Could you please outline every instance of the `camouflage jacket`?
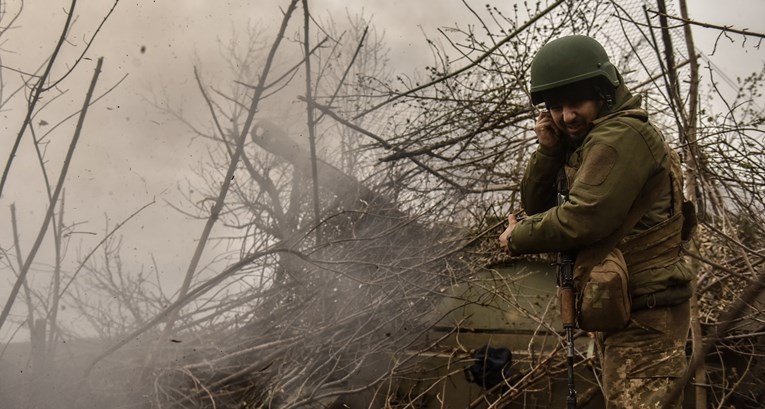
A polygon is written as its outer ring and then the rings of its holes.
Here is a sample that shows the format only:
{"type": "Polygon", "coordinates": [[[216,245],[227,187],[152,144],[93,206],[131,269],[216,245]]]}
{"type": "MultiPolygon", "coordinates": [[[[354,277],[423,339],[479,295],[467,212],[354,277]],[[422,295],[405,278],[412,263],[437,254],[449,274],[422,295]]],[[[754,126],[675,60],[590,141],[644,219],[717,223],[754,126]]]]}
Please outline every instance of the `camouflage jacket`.
{"type": "MultiPolygon", "coordinates": [[[[633,97],[622,84],[617,90],[615,106],[611,113],[595,120],[589,133],[578,143],[570,141],[553,148],[540,145],[529,161],[521,186],[521,196],[525,211],[530,215],[513,229],[509,250],[515,254],[567,251],[576,251],[599,242],[621,227],[630,208],[648,180],[671,163],[662,136],[648,121],[648,113],[640,108],[640,97],[633,97]],[[557,206],[557,176],[561,168],[565,168],[569,183],[569,201],[557,206]]],[[[640,264],[641,272],[630,268],[632,297],[664,291],[669,287],[686,284],[691,278],[690,271],[679,256],[679,239],[672,249],[672,257],[660,265],[642,263],[655,256],[649,251],[637,256],[646,260],[628,258],[628,264],[640,264]]],[[[679,202],[681,198],[673,199],[672,183],[669,179],[660,189],[657,198],[626,239],[643,234],[668,220],[673,212],[673,202],[679,202]]],[[[674,224],[663,228],[661,235],[666,235],[667,229],[677,229],[678,237],[680,225],[674,224]]]]}

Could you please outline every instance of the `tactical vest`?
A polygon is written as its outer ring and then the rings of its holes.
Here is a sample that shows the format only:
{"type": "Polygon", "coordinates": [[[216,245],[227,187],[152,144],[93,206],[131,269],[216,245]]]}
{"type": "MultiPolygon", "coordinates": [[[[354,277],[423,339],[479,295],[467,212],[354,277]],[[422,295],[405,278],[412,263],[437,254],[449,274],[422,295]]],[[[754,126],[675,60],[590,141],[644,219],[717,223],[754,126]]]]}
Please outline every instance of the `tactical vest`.
{"type": "Polygon", "coordinates": [[[651,269],[671,266],[679,260],[682,241],[681,233],[684,220],[682,210],[683,197],[682,190],[682,178],[679,155],[667,145],[666,149],[669,153],[671,205],[669,211],[670,217],[663,221],[642,232],[626,236],[618,246],[625,257],[631,276],[637,278],[642,272],[651,269]]]}
{"type": "MultiPolygon", "coordinates": [[[[683,182],[680,156],[664,142],[668,154],[669,178],[671,196],[669,212],[669,218],[643,231],[626,236],[617,247],[622,251],[629,271],[631,292],[633,300],[633,309],[637,310],[651,307],[676,304],[687,300],[691,294],[689,283],[692,277],[692,272],[681,256],[681,248],[684,240],[689,239],[681,233],[688,230],[688,221],[683,213],[688,207],[683,196],[683,182]]],[[[581,161],[577,156],[566,162],[565,171],[571,187],[581,161]]],[[[636,113],[641,111],[626,110],[613,113],[599,120],[605,120],[619,116],[637,117],[636,113]]],[[[654,125],[653,129],[664,139],[660,131],[654,125]]],[[[572,155],[581,155],[581,151],[575,151],[572,155]]]]}

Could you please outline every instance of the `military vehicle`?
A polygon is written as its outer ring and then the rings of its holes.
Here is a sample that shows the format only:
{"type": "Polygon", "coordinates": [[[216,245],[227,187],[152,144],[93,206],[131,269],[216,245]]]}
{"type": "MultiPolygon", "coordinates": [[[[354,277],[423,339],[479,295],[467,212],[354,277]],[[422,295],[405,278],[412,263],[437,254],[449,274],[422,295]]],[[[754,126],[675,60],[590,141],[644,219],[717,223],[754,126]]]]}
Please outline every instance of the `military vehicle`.
{"type": "MultiPolygon", "coordinates": [[[[548,261],[521,260],[488,269],[471,280],[448,288],[432,313],[426,319],[433,323],[424,344],[431,346],[430,351],[420,351],[411,364],[413,376],[402,376],[397,389],[399,400],[420,408],[538,408],[565,407],[568,388],[563,340],[565,339],[559,317],[555,266],[548,261]]],[[[588,335],[580,332],[575,346],[581,357],[577,362],[575,383],[579,396],[579,408],[602,407],[603,403],[594,370],[594,343],[588,335]]]]}
{"type": "MultiPolygon", "coordinates": [[[[381,357],[378,364],[392,366],[390,378],[375,390],[336,401],[332,408],[418,408],[425,409],[448,408],[564,408],[568,392],[568,384],[565,362],[564,335],[558,314],[555,267],[550,261],[518,259],[486,270],[471,279],[443,289],[431,312],[422,318],[422,326],[428,328],[421,337],[403,352],[392,357],[381,357]]],[[[603,399],[597,382],[594,347],[591,337],[580,331],[577,335],[576,389],[580,408],[603,408],[603,399]]]]}

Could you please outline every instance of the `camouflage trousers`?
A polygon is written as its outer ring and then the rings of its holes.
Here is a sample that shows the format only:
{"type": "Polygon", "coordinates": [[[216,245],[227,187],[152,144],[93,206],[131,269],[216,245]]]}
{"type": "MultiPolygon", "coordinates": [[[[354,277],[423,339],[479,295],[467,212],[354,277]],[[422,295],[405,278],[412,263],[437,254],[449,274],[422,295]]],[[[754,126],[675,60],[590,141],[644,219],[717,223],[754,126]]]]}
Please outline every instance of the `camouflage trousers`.
{"type": "MultiPolygon", "coordinates": [[[[683,374],[687,366],[685,347],[689,329],[690,320],[689,303],[685,302],[679,305],[638,311],[632,313],[631,321],[625,329],[614,332],[596,334],[602,371],[602,383],[607,409],[638,409],[659,408],[662,400],[674,381],[683,374]]],[[[674,407],[681,408],[681,398],[674,407]]]]}

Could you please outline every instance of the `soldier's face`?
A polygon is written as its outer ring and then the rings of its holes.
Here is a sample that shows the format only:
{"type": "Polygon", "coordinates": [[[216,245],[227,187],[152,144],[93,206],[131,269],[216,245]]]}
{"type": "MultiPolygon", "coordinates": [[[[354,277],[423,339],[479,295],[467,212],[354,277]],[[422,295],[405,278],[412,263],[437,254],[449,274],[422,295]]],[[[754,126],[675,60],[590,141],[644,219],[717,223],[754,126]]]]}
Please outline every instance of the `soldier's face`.
{"type": "Polygon", "coordinates": [[[547,105],[556,126],[570,136],[574,141],[580,139],[587,135],[592,126],[592,122],[597,118],[603,103],[601,100],[585,99],[580,100],[563,100],[547,105]]]}

